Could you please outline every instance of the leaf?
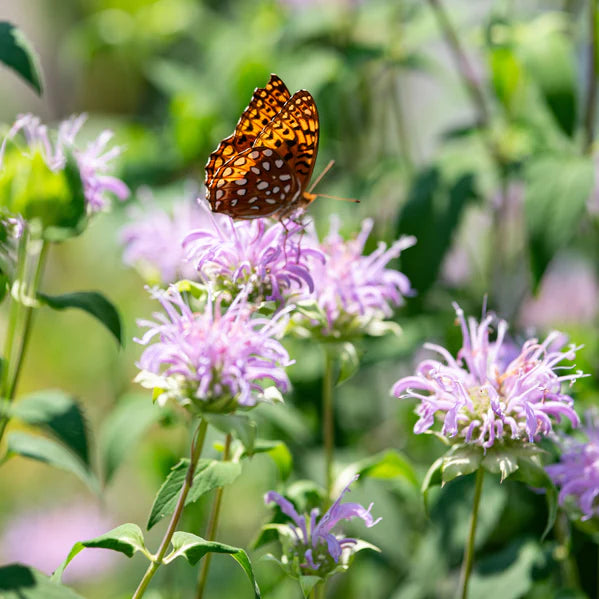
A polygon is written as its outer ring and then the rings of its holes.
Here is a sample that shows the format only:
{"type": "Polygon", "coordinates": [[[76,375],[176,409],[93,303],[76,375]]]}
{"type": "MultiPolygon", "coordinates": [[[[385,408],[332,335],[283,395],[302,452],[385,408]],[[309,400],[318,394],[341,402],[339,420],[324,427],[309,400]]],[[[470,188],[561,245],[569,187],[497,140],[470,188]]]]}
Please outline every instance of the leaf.
{"type": "Polygon", "coordinates": [[[10,23],[5,21],[0,21],[0,61],[16,72],[35,89],[39,96],[42,94],[43,88],[40,64],[38,55],[21,30],[10,23]]]}
{"type": "MultiPolygon", "coordinates": [[[[286,480],[289,476],[292,470],[293,463],[293,459],[290,451],[286,444],[281,441],[259,440],[255,444],[253,450],[253,454],[265,453],[269,455],[277,467],[282,480],[286,480]]],[[[242,453],[242,457],[249,456],[246,452],[242,453]]]]}
{"type": "Polygon", "coordinates": [[[340,347],[336,355],[339,362],[339,371],[336,385],[338,386],[353,376],[359,368],[360,363],[357,351],[354,345],[349,342],[344,342],[340,347]]]}
{"type": "Polygon", "coordinates": [[[428,495],[430,488],[441,485],[442,483],[441,469],[445,458],[442,456],[436,460],[435,460],[427,472],[422,482],[421,491],[423,495],[423,499],[425,511],[428,515],[428,495]]]}
{"type": "Polygon", "coordinates": [[[56,581],[60,581],[66,568],[73,558],[85,548],[99,548],[108,549],[122,553],[131,558],[138,551],[143,553],[148,559],[152,558],[145,546],[142,530],[135,524],[127,523],[113,529],[106,533],[93,539],[88,540],[75,543],[64,562],[57,569],[52,576],[52,580],[56,581]]]}
{"type": "Polygon", "coordinates": [[[7,454],[18,455],[46,463],[52,466],[72,473],[88,485],[93,492],[99,493],[99,486],[96,477],[75,454],[63,446],[50,439],[21,432],[11,432],[7,438],[7,454]]]}
{"type": "Polygon", "coordinates": [[[436,280],[444,257],[449,248],[465,207],[476,198],[475,179],[472,173],[465,174],[452,181],[444,181],[438,167],[431,167],[421,172],[415,179],[409,192],[407,201],[401,213],[398,228],[398,237],[402,235],[415,235],[419,242],[401,257],[401,269],[411,281],[414,288],[418,291],[419,297],[423,296],[436,280]]]}
{"type": "Polygon", "coordinates": [[[594,167],[591,159],[587,157],[555,154],[539,156],[530,160],[525,169],[524,175],[526,183],[526,188],[524,201],[526,224],[528,232],[533,276],[536,284],[538,284],[547,266],[555,253],[572,239],[575,234],[594,184],[594,167]]]}
{"type": "Polygon", "coordinates": [[[53,581],[43,573],[29,566],[15,563],[0,567],[0,596],[3,599],[83,599],[83,597],[67,587],[53,581]]]}
{"type": "Polygon", "coordinates": [[[60,390],[47,390],[35,392],[19,399],[12,411],[12,416],[32,425],[48,428],[52,433],[70,449],[89,467],[89,448],[86,424],[81,407],[73,397],[60,390]]]}
{"type": "Polygon", "coordinates": [[[252,455],[252,450],[256,435],[256,423],[246,415],[242,414],[213,414],[205,417],[210,424],[225,434],[234,433],[244,446],[249,455],[252,455]]]}
{"type": "Polygon", "coordinates": [[[99,444],[105,484],[109,482],[123,460],[127,457],[150,426],[165,416],[165,411],[152,403],[147,394],[132,393],[122,397],[104,422],[101,431],[99,444]]]}
{"type": "MultiPolygon", "coordinates": [[[[346,482],[353,474],[358,474],[362,477],[368,477],[389,480],[397,478],[402,478],[406,480],[415,487],[419,489],[419,482],[415,471],[409,460],[396,450],[389,450],[361,460],[346,467],[339,478],[346,482]]],[[[342,483],[337,483],[337,487],[342,483]]]]}
{"type": "Polygon", "coordinates": [[[174,533],[172,540],[173,552],[165,558],[164,563],[169,563],[178,557],[182,556],[193,566],[203,557],[208,553],[219,553],[231,555],[243,569],[254,588],[254,594],[257,599],[260,599],[260,591],[255,578],[249,557],[243,549],[216,542],[211,542],[190,533],[178,531],[174,533]]]}
{"type": "MultiPolygon", "coordinates": [[[[216,460],[200,460],[195,471],[192,485],[185,502],[185,505],[195,502],[204,494],[216,488],[231,484],[241,473],[241,464],[216,460]]],[[[165,517],[173,513],[189,466],[189,459],[183,458],[174,466],[156,495],[147,524],[148,531],[158,522],[165,517]]]]}
{"type": "Polygon", "coordinates": [[[318,576],[304,575],[299,577],[299,581],[302,592],[305,599],[307,599],[314,588],[319,583],[323,582],[323,578],[318,576]]]}
{"type": "Polygon", "coordinates": [[[512,48],[505,46],[500,46],[490,49],[489,55],[489,61],[492,83],[497,97],[509,115],[513,116],[514,111],[521,105],[522,94],[523,88],[524,72],[520,61],[512,48]]]}
{"type": "Polygon", "coordinates": [[[113,335],[121,347],[123,344],[121,323],[119,314],[113,304],[99,292],[91,291],[69,293],[57,296],[51,296],[38,292],[37,296],[40,301],[51,308],[58,310],[62,310],[68,308],[78,308],[93,316],[103,324],[113,335]]]}
{"type": "Polygon", "coordinates": [[[443,458],[443,463],[441,469],[443,485],[460,476],[464,476],[475,472],[480,466],[483,456],[483,450],[476,446],[472,446],[465,445],[461,446],[454,446],[447,452],[443,458]]]}

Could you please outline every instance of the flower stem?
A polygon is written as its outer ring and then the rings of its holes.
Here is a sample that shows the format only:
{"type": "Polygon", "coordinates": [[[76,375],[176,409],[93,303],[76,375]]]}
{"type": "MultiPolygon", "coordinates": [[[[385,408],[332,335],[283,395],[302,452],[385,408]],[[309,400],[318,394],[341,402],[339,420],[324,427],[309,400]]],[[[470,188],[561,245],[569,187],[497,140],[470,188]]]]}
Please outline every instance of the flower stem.
{"type": "Polygon", "coordinates": [[[475,487],[468,539],[465,551],[460,578],[459,595],[460,599],[467,599],[468,589],[468,583],[472,569],[474,553],[475,537],[478,516],[478,512],[482,490],[484,475],[484,469],[479,467],[476,474],[475,487]]]}
{"type": "MultiPolygon", "coordinates": [[[[2,370],[0,381],[0,397],[6,402],[10,403],[14,397],[25,354],[30,336],[37,292],[41,281],[48,245],[45,241],[34,240],[34,243],[41,244],[39,251],[31,252],[32,245],[28,230],[25,229],[20,239],[17,254],[17,270],[15,280],[12,288],[7,331],[5,340],[2,370]],[[34,273],[30,283],[28,282],[30,269],[34,267],[34,273]],[[29,264],[29,258],[32,254],[35,263],[29,264]]],[[[2,440],[9,418],[8,414],[2,413],[0,417],[0,441],[2,440]]]]}
{"type": "MultiPolygon", "coordinates": [[[[224,487],[220,487],[216,490],[211,513],[205,537],[207,541],[213,541],[216,535],[224,487]]],[[[208,553],[203,560],[202,566],[198,580],[196,599],[202,599],[210,566],[212,553],[208,553]]],[[[226,437],[222,460],[225,462],[230,459],[230,447],[232,438],[230,433],[226,437]]]]}
{"type": "Polygon", "coordinates": [[[196,466],[202,451],[207,429],[207,422],[202,418],[192,441],[190,462],[177,504],[169,525],[158,551],[150,564],[131,599],[138,599],[142,597],[151,580],[161,564],[181,517],[187,496],[191,487],[196,466]]]}
{"type": "Polygon", "coordinates": [[[588,0],[588,21],[590,29],[589,34],[587,62],[587,91],[585,100],[584,119],[584,128],[583,151],[590,154],[592,148],[594,133],[597,94],[596,67],[597,37],[597,0],[588,0]]]}
{"type": "Polygon", "coordinates": [[[556,538],[559,544],[559,561],[563,583],[569,588],[576,589],[580,589],[580,582],[576,563],[571,554],[571,531],[568,516],[561,508],[558,512],[554,529],[556,538]]]}
{"type": "Polygon", "coordinates": [[[325,458],[326,501],[328,507],[332,499],[333,485],[334,442],[334,421],[333,388],[334,358],[332,352],[325,348],[325,370],[323,380],[322,398],[323,406],[323,434],[325,458]]]}

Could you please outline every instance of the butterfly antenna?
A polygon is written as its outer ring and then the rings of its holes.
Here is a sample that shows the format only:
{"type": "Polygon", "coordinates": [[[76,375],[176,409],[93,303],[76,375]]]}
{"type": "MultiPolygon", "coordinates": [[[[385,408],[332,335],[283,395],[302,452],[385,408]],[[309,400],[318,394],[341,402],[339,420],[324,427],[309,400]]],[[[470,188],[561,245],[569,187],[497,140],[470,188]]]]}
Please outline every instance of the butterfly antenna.
{"type": "Polygon", "coordinates": [[[322,179],[327,172],[331,169],[335,162],[334,160],[331,160],[313,183],[308,191],[308,193],[312,193],[313,190],[322,179]]]}
{"type": "Polygon", "coordinates": [[[340,201],[345,201],[355,203],[360,203],[360,199],[351,198],[347,198],[335,196],[324,194],[314,194],[318,197],[322,197],[330,199],[332,199],[340,201]]]}

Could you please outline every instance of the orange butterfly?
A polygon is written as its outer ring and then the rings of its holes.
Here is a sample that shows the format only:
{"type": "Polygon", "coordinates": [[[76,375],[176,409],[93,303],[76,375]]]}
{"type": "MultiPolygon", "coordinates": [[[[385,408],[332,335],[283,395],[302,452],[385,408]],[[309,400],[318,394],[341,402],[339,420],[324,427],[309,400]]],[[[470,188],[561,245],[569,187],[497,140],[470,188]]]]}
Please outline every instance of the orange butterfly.
{"type": "Polygon", "coordinates": [[[226,214],[236,219],[249,219],[271,216],[281,219],[310,204],[317,196],[306,190],[312,174],[317,155],[319,135],[319,122],[317,109],[312,95],[303,89],[291,96],[283,81],[276,75],[272,74],[265,88],[257,88],[254,92],[250,103],[242,114],[232,135],[223,140],[210,156],[206,168],[206,196],[213,211],[226,214]]]}

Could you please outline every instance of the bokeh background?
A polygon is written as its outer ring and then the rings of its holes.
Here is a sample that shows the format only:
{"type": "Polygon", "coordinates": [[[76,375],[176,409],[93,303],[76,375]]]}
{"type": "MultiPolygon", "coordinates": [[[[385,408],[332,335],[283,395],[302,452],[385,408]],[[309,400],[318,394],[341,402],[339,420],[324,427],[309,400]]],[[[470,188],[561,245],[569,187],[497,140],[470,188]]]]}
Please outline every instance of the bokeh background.
{"type": "MultiPolygon", "coordinates": [[[[20,25],[40,54],[46,89],[41,100],[11,72],[0,68],[0,122],[11,124],[18,113],[32,111],[51,124],[73,113],[88,112],[84,138],[110,127],[124,149],[117,171],[134,192],[130,200],[97,217],[84,235],[53,249],[42,289],[51,294],[92,288],[104,292],[120,309],[128,342],[120,351],[108,334],[85,314],[40,311],[21,383],[21,392],[58,387],[78,395],[84,408],[94,447],[102,443],[102,430],[125,395],[141,391],[132,384],[139,348],[131,339],[139,332],[134,321],[153,310],[139,273],[123,264],[120,230],[144,209],[133,210],[140,187],[151,188],[158,206],[202,194],[203,167],[210,152],[232,129],[255,87],[264,85],[272,71],[293,91],[305,87],[315,96],[320,115],[321,141],[316,173],[333,158],[336,164],[320,185],[321,192],[360,199],[360,205],[319,199],[308,210],[319,231],[326,232],[330,214],[340,214],[343,233],[357,232],[364,217],[375,219],[369,250],[406,232],[418,236],[418,245],[405,252],[398,267],[409,276],[417,292],[396,315],[404,335],[366,340],[359,346],[363,363],[357,375],[336,390],[336,432],[341,464],[393,447],[404,452],[422,474],[444,449],[435,439],[413,436],[413,404],[389,397],[392,383],[412,368],[426,339],[459,348],[452,301],[478,317],[485,297],[489,308],[510,321],[514,340],[560,327],[581,349],[576,365],[592,375],[578,384],[579,412],[597,402],[598,196],[592,127],[596,62],[590,42],[594,17],[587,0],[536,1],[384,0],[26,0],[1,4],[0,18],[20,25]]],[[[133,412],[130,454],[99,499],[70,475],[15,457],[0,472],[0,562],[19,560],[50,572],[62,561],[73,541],[89,538],[123,522],[145,523],[156,489],[189,444],[186,428],[168,420],[145,428],[133,412]]],[[[330,597],[412,599],[453,597],[465,537],[472,484],[466,477],[435,493],[428,517],[417,492],[402,481],[368,481],[354,490],[352,499],[375,503],[374,512],[384,523],[364,533],[383,553],[361,553],[349,575],[330,584],[330,597]]],[[[472,597],[581,597],[566,590],[555,534],[540,542],[546,518],[545,500],[516,482],[498,483],[487,477],[478,539],[478,569],[472,583],[472,597]]],[[[317,344],[295,342],[288,346],[298,363],[290,370],[294,389],[285,406],[259,416],[263,435],[286,440],[294,457],[294,477],[323,481],[319,409],[323,354],[317,344]]],[[[261,495],[281,483],[277,469],[266,456],[258,456],[244,466],[244,474],[225,495],[219,541],[248,546],[269,514],[261,495]]],[[[89,599],[130,596],[145,568],[145,560],[88,549],[73,561],[65,580],[89,599]]],[[[233,561],[218,555],[213,561],[207,596],[223,598],[251,596],[247,582],[233,561]]],[[[149,599],[189,597],[197,574],[183,562],[160,570],[149,599]]],[[[588,536],[572,528],[572,551],[587,596],[596,596],[597,549],[588,536]]],[[[258,561],[263,549],[252,553],[265,597],[300,597],[299,590],[270,564],[258,561]]],[[[188,510],[185,528],[201,535],[209,505],[208,498],[188,510]]],[[[149,547],[158,545],[164,522],[149,534],[149,547]]]]}

